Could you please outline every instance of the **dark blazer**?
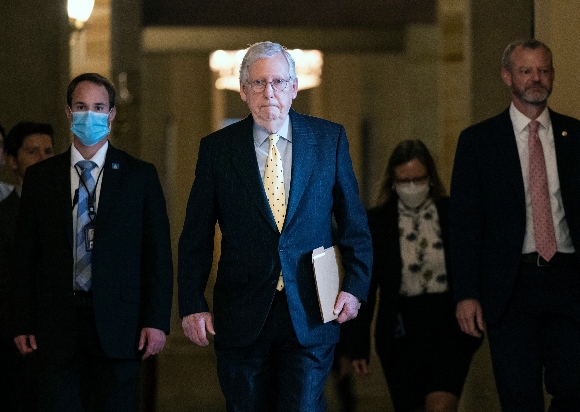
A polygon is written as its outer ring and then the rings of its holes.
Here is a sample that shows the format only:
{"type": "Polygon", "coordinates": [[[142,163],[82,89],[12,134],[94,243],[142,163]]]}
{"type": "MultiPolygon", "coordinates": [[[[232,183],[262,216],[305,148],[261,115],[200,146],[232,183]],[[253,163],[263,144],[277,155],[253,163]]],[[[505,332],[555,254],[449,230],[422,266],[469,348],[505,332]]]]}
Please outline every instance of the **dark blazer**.
{"type": "MultiPolygon", "coordinates": [[[[95,225],[95,235],[92,261],[94,309],[97,330],[104,352],[111,358],[138,358],[137,348],[140,332],[143,327],[150,327],[169,332],[172,297],[172,261],[168,220],[163,193],[155,167],[115,148],[109,143],[102,175],[102,182],[95,225]]],[[[18,327],[14,335],[35,334],[40,347],[45,336],[70,330],[75,318],[71,303],[73,276],[73,232],[69,151],[28,168],[24,181],[17,231],[18,258],[21,263],[16,289],[18,299],[15,314],[18,327]]]]}
{"type": "MultiPolygon", "coordinates": [[[[454,286],[457,301],[471,298],[480,300],[485,321],[492,324],[500,318],[512,294],[521,256],[526,224],[526,215],[524,185],[516,142],[508,109],[499,115],[472,126],[462,132],[458,142],[451,184],[450,219],[451,259],[454,276],[454,286]]],[[[580,252],[580,121],[549,110],[553,128],[558,172],[564,209],[575,250],[580,252]]]]}
{"type": "Polygon", "coordinates": [[[14,189],[7,198],[0,202],[0,337],[12,337],[11,328],[12,330],[11,317],[12,288],[13,278],[15,269],[14,258],[14,241],[16,221],[20,200],[20,198],[14,189]]]}
{"type": "MultiPolygon", "coordinates": [[[[398,198],[393,198],[384,204],[368,211],[369,227],[371,232],[374,255],[372,277],[368,301],[362,306],[357,319],[344,325],[344,342],[350,357],[354,359],[369,359],[370,351],[370,327],[375,312],[376,292],[378,287],[380,292],[375,331],[375,345],[377,353],[382,356],[388,352],[395,338],[395,331],[399,309],[399,292],[402,280],[402,260],[401,256],[398,205],[398,198]]],[[[439,218],[446,263],[449,263],[448,208],[448,198],[442,198],[435,202],[439,218]]],[[[447,269],[448,283],[451,288],[451,272],[447,269]]],[[[450,292],[449,297],[452,305],[452,296],[450,292]]]]}
{"type": "Polygon", "coordinates": [[[222,346],[247,346],[257,337],[269,311],[274,295],[279,273],[283,272],[287,299],[295,331],[301,345],[333,344],[339,339],[339,326],[336,322],[322,323],[312,269],[311,252],[319,246],[332,246],[332,218],[334,213],[338,227],[338,241],[346,273],[341,289],[366,300],[370,279],[372,252],[366,214],[359,200],[357,183],[353,172],[345,131],[342,126],[325,120],[299,114],[290,110],[292,132],[292,177],[287,212],[282,233],[278,231],[265,194],[256,158],[253,135],[253,120],[251,116],[210,135],[201,141],[195,177],[187,207],[187,213],[179,245],[179,300],[180,316],[210,311],[204,294],[213,259],[215,223],[219,223],[221,234],[221,252],[213,299],[214,322],[216,333],[215,342],[222,346]]]}

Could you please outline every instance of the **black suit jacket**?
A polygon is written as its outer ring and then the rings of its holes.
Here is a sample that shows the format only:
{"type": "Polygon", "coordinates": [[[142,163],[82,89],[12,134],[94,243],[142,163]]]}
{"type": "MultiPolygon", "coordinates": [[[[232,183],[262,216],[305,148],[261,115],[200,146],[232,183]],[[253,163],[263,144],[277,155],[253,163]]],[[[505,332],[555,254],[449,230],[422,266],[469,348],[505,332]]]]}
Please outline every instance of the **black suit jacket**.
{"type": "MultiPolygon", "coordinates": [[[[485,321],[493,324],[500,318],[511,297],[521,257],[526,225],[526,215],[524,185],[516,142],[508,109],[499,115],[472,126],[462,132],[458,142],[451,185],[450,220],[451,257],[456,300],[477,299],[481,302],[485,321]]],[[[554,134],[558,173],[564,210],[575,250],[580,252],[580,120],[549,111],[554,134]]]]}
{"type": "MultiPolygon", "coordinates": [[[[136,358],[139,334],[142,327],[152,327],[169,332],[172,291],[172,262],[168,219],[164,197],[155,167],[109,145],[105,160],[95,226],[95,235],[92,259],[92,285],[96,326],[102,346],[108,356],[115,358],[136,358]]],[[[15,290],[17,294],[16,314],[17,328],[15,335],[34,334],[40,347],[47,336],[63,333],[72,329],[75,313],[71,306],[71,295],[73,280],[73,232],[69,151],[28,168],[25,176],[17,228],[17,245],[20,268],[15,290]]],[[[63,342],[64,351],[68,342],[63,342]]]]}
{"type": "Polygon", "coordinates": [[[286,294],[293,324],[298,339],[302,345],[331,344],[339,339],[339,326],[336,322],[322,323],[316,292],[311,259],[312,251],[321,246],[332,246],[332,218],[334,214],[338,228],[337,243],[341,252],[346,273],[341,289],[366,300],[370,279],[372,249],[366,214],[358,197],[358,187],[352,167],[345,130],[338,124],[290,111],[292,131],[292,177],[287,212],[282,233],[278,231],[265,194],[256,158],[253,134],[253,120],[251,116],[204,138],[201,142],[195,178],[187,207],[187,213],[179,246],[179,304],[181,317],[210,310],[204,294],[213,259],[215,224],[219,223],[221,234],[221,251],[213,302],[216,346],[246,346],[256,338],[264,323],[274,297],[279,274],[283,272],[286,294]]]}
{"type": "Polygon", "coordinates": [[[12,337],[11,310],[11,302],[13,302],[12,291],[12,287],[14,272],[16,267],[14,259],[14,241],[16,221],[20,198],[14,189],[7,198],[0,202],[0,337],[12,337]]]}
{"type": "MultiPolygon", "coordinates": [[[[345,349],[353,359],[369,359],[370,349],[370,326],[375,312],[376,290],[380,290],[375,331],[375,345],[377,353],[382,356],[388,352],[394,340],[397,320],[399,295],[402,279],[402,260],[401,255],[398,204],[398,198],[393,198],[383,205],[368,210],[369,227],[371,232],[374,255],[373,264],[372,278],[368,302],[362,305],[358,318],[343,327],[345,349]]],[[[448,198],[444,197],[435,202],[439,219],[447,269],[448,283],[452,287],[451,273],[449,269],[449,245],[448,198]]],[[[452,296],[449,292],[449,298],[452,305],[452,296]]]]}

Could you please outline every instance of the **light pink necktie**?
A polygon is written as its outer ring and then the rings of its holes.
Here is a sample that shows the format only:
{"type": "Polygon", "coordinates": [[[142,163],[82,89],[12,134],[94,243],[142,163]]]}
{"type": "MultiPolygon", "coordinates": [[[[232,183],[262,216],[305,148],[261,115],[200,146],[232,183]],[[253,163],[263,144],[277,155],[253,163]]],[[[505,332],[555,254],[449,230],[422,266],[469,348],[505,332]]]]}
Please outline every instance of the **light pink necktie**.
{"type": "Polygon", "coordinates": [[[529,150],[529,178],[533,220],[534,234],[537,253],[547,261],[553,257],[557,250],[557,246],[551,208],[545,160],[541,141],[538,134],[539,121],[534,120],[529,123],[529,136],[528,140],[529,150]]]}

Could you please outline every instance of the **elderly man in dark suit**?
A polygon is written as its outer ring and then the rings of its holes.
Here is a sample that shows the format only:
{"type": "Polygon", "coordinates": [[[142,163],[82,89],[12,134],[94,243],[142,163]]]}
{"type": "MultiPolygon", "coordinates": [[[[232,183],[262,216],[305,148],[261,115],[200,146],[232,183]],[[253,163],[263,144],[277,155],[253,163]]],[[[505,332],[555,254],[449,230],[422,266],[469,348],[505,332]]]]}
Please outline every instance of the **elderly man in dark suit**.
{"type": "Polygon", "coordinates": [[[276,43],[265,42],[252,45],[245,54],[240,73],[240,94],[252,113],[246,118],[206,137],[201,142],[195,177],[187,207],[187,213],[179,247],[179,303],[185,334],[198,345],[208,345],[207,332],[214,334],[220,383],[229,411],[321,411],[325,409],[323,390],[333,359],[333,348],[339,338],[339,324],[355,317],[362,299],[367,296],[372,262],[372,249],[365,211],[359,200],[357,183],[353,171],[344,128],[338,124],[296,113],[289,108],[299,89],[293,59],[285,48],[276,43]],[[320,246],[331,247],[333,215],[338,227],[337,243],[341,253],[345,276],[334,309],[338,321],[322,323],[312,266],[312,251],[320,246]],[[214,294],[213,319],[204,294],[213,259],[214,234],[216,221],[221,231],[221,252],[214,294]]]}
{"type": "Polygon", "coordinates": [[[157,354],[164,346],[169,327],[172,292],[172,263],[168,220],[164,197],[155,167],[113,147],[107,139],[115,113],[115,90],[108,80],[98,74],[86,73],[74,78],[68,87],[66,112],[74,136],[72,145],[66,152],[28,168],[23,185],[16,235],[17,255],[20,265],[15,291],[17,295],[15,311],[15,341],[22,355],[35,351],[40,365],[39,403],[42,411],[137,411],[139,360],[157,354]]]}
{"type": "Polygon", "coordinates": [[[512,412],[544,411],[543,383],[552,396],[550,411],[580,411],[580,288],[580,121],[551,111],[547,105],[554,77],[551,50],[544,44],[534,39],[511,43],[504,52],[501,75],[512,94],[512,105],[501,114],[465,129],[459,139],[452,178],[450,213],[451,255],[457,305],[456,314],[463,332],[479,337],[486,326],[496,382],[502,410],[512,412]]]}

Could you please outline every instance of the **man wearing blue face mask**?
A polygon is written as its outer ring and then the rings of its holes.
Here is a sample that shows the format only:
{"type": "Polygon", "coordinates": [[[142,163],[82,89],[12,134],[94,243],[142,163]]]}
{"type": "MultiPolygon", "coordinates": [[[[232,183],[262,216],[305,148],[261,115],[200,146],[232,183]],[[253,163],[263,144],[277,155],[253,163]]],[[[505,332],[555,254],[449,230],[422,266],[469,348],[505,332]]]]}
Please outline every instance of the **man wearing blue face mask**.
{"type": "Polygon", "coordinates": [[[172,292],[172,262],[168,221],[164,197],[155,167],[113,147],[108,140],[111,124],[116,114],[114,89],[108,80],[98,74],[86,73],[74,78],[68,87],[66,113],[71,123],[73,141],[69,151],[28,168],[24,181],[16,233],[17,261],[22,262],[15,284],[15,343],[22,355],[35,352],[39,362],[39,403],[41,411],[138,411],[138,379],[141,359],[157,354],[164,346],[169,327],[172,292]]]}

